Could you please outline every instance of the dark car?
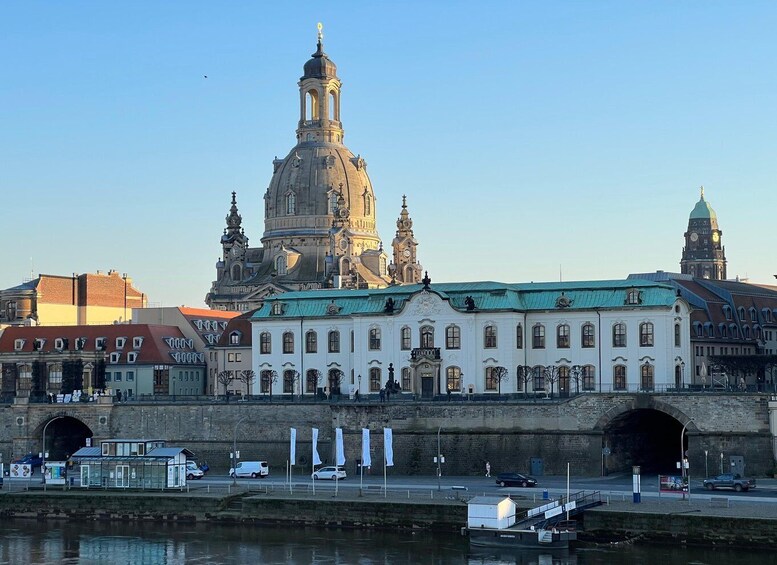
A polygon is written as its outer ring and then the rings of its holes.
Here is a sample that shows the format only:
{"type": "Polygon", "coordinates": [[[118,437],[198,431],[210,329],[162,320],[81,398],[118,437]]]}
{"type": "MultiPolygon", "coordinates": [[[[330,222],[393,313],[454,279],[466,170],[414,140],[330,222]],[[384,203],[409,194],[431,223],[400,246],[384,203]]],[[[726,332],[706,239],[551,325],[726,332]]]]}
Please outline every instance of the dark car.
{"type": "Polygon", "coordinates": [[[41,467],[43,463],[42,458],[38,455],[30,453],[16,460],[12,461],[12,463],[19,464],[26,464],[31,466],[31,471],[41,467]]]}
{"type": "Polygon", "coordinates": [[[509,486],[532,487],[537,486],[537,481],[532,477],[519,473],[501,473],[496,478],[496,484],[501,487],[509,486]]]}

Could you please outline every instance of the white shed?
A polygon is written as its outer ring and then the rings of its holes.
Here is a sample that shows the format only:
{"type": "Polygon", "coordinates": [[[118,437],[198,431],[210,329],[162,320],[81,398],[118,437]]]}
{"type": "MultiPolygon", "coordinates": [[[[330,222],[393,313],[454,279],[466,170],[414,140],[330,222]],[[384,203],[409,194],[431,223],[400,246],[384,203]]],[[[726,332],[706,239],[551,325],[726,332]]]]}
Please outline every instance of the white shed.
{"type": "Polygon", "coordinates": [[[488,528],[503,529],[512,526],[515,522],[516,507],[514,502],[510,497],[494,496],[478,496],[469,500],[468,505],[468,528],[488,528]]]}

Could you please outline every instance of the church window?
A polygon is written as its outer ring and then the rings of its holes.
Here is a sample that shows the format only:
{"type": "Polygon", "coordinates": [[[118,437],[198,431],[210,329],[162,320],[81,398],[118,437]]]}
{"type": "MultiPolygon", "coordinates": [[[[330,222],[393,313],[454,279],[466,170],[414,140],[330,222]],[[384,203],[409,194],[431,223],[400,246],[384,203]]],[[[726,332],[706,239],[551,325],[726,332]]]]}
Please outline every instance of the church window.
{"type": "Polygon", "coordinates": [[[381,350],[381,332],[379,328],[371,328],[369,331],[369,350],[381,350]]]}
{"type": "Polygon", "coordinates": [[[371,199],[370,195],[365,193],[364,196],[364,209],[365,215],[370,215],[371,213],[371,199]]]}
{"type": "Polygon", "coordinates": [[[616,365],[613,369],[613,390],[626,390],[627,386],[626,375],[626,366],[622,365],[616,365]]]}
{"type": "Polygon", "coordinates": [[[532,329],[532,345],[533,349],[545,349],[545,329],[544,325],[540,324],[535,324],[532,329]]]}
{"type": "Polygon", "coordinates": [[[409,367],[404,367],[401,371],[401,381],[402,379],[401,385],[403,390],[411,390],[411,373],[409,367]]]}
{"type": "Polygon", "coordinates": [[[434,328],[430,326],[423,326],[420,330],[420,348],[434,348],[434,328]]]}
{"type": "Polygon", "coordinates": [[[294,336],[293,332],[288,331],[284,332],[282,337],[283,351],[284,354],[294,354],[294,336]]]}
{"type": "Polygon", "coordinates": [[[411,329],[406,326],[401,329],[401,337],[400,335],[401,342],[400,346],[401,350],[411,350],[411,329]]]}
{"type": "Polygon", "coordinates": [[[381,376],[381,369],[376,367],[372,367],[369,372],[370,392],[376,392],[380,391],[382,387],[381,376]]]}
{"type": "Polygon", "coordinates": [[[523,347],[523,328],[521,324],[516,325],[516,348],[518,349],[522,349],[523,347]]]}
{"type": "Polygon", "coordinates": [[[591,348],[595,347],[595,330],[594,325],[590,323],[587,323],[582,326],[581,343],[582,348],[591,348]]]}
{"type": "Polygon", "coordinates": [[[561,324],[557,326],[557,348],[570,348],[570,329],[569,325],[565,324],[561,324]]]}
{"type": "Polygon", "coordinates": [[[640,324],[640,347],[652,347],[654,344],[654,328],[653,324],[649,322],[644,323],[640,324]]]}
{"type": "Polygon", "coordinates": [[[452,366],[446,369],[446,391],[457,392],[461,391],[461,371],[459,367],[452,366]]]}
{"type": "Polygon", "coordinates": [[[641,366],[641,389],[645,391],[652,391],[654,387],[654,366],[647,362],[641,366]]]}
{"type": "Polygon", "coordinates": [[[581,377],[582,379],[582,386],[584,391],[588,391],[595,390],[595,367],[591,365],[585,365],[582,369],[581,377]]]}
{"type": "Polygon", "coordinates": [[[627,338],[626,325],[625,323],[619,323],[614,323],[612,332],[613,334],[613,347],[626,347],[627,338]]]}
{"type": "Polygon", "coordinates": [[[331,330],[328,334],[328,353],[340,353],[340,332],[336,330],[331,330]]]}
{"type": "Polygon", "coordinates": [[[262,332],[260,335],[260,354],[271,354],[271,334],[268,332],[262,332]]]}
{"type": "Polygon", "coordinates": [[[317,334],[314,330],[309,330],[306,334],[306,353],[317,353],[317,334]]]}
{"type": "Polygon", "coordinates": [[[338,201],[338,193],[334,191],[333,190],[330,194],[329,199],[329,203],[330,213],[334,215],[337,210],[338,206],[337,207],[338,201]]]}
{"type": "Polygon", "coordinates": [[[240,265],[236,264],[232,266],[231,273],[231,277],[233,281],[238,281],[242,280],[242,269],[240,265]]]}
{"type": "Polygon", "coordinates": [[[496,327],[492,325],[488,325],[484,327],[484,348],[497,348],[497,340],[496,327]]]}
{"type": "Polygon", "coordinates": [[[276,259],[276,275],[287,275],[287,259],[285,255],[281,253],[276,259]]]}
{"type": "Polygon", "coordinates": [[[294,192],[289,192],[286,196],[286,215],[296,215],[296,196],[294,192]]]}
{"type": "Polygon", "coordinates": [[[446,327],[446,349],[461,349],[461,331],[459,326],[455,325],[451,325],[446,327]]]}
{"type": "Polygon", "coordinates": [[[681,337],[681,328],[680,324],[675,324],[674,327],[674,337],[675,347],[680,347],[682,342],[681,337]]]}

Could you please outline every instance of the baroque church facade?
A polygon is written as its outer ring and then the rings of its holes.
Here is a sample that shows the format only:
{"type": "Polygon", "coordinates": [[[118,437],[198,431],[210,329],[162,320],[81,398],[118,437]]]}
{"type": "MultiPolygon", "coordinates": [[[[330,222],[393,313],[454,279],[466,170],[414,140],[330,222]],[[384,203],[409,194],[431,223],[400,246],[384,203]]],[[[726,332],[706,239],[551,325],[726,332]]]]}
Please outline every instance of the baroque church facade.
{"type": "Polygon", "coordinates": [[[260,247],[250,247],[238,208],[235,191],[221,240],[222,255],[216,263],[217,276],[205,300],[210,309],[248,311],[260,307],[267,296],[284,292],[328,288],[377,289],[391,285],[417,283],[422,277],[422,268],[417,259],[417,243],[404,197],[390,256],[385,249],[376,228],[377,200],[363,157],[352,152],[343,144],[344,132],[341,120],[341,84],[335,64],[324,52],[320,30],[316,51],[305,64],[299,83],[300,111],[295,145],[284,159],[274,159],[272,178],[263,198],[265,225],[260,247]]]}

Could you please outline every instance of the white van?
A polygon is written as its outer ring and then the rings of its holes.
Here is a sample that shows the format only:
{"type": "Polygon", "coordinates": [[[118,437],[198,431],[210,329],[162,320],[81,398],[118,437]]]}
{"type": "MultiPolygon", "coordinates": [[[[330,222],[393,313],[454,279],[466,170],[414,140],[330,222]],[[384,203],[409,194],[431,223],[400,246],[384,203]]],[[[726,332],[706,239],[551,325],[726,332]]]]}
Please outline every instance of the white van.
{"type": "Polygon", "coordinates": [[[248,477],[255,478],[259,477],[262,478],[269,475],[269,468],[266,461],[243,461],[238,463],[236,468],[230,468],[229,475],[232,477],[248,477]]]}

